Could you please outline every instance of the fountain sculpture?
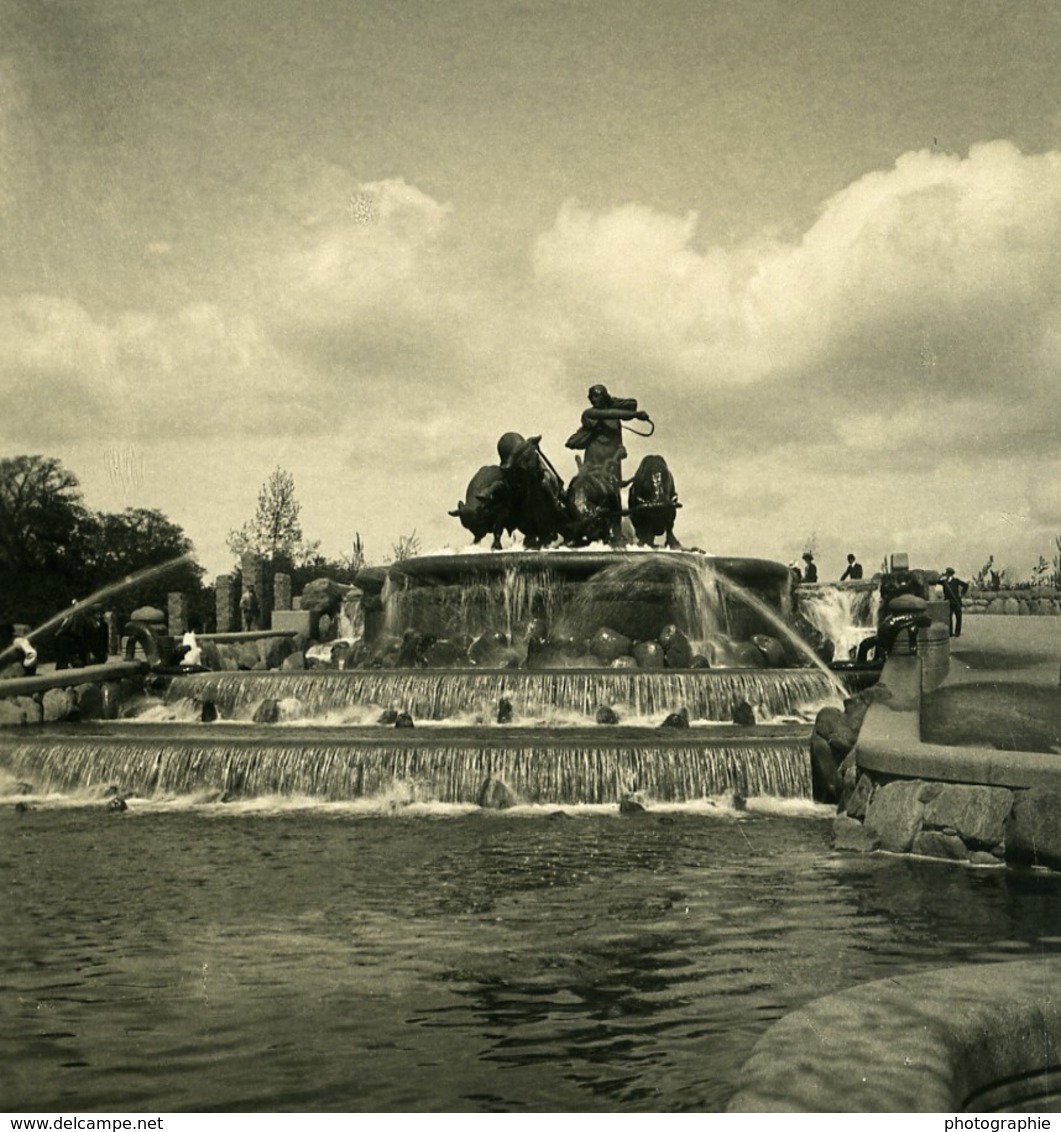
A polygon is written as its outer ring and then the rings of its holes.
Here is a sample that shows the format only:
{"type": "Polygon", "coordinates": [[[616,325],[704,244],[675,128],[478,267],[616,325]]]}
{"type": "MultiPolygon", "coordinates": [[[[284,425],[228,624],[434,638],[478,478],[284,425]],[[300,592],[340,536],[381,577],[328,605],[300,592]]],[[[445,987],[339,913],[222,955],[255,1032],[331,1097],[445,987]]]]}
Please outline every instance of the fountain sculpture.
{"type": "MultiPolygon", "coordinates": [[[[646,456],[630,481],[622,479],[622,428],[630,422],[653,424],[636,403],[594,385],[580,429],[567,444],[586,453],[567,487],[535,438],[506,433],[498,444],[499,465],[476,472],[466,499],[453,513],[478,541],[490,532],[497,547],[504,531],[523,533],[523,548],[424,555],[360,572],[359,635],[309,650],[309,661],[268,671],[227,670],[153,676],[156,697],[142,700],[120,720],[22,732],[4,747],[7,769],[40,789],[115,788],[121,793],[235,796],[277,793],[341,799],[378,796],[468,804],[682,802],[718,795],[811,796],[812,778],[808,745],[813,714],[824,702],[838,702],[856,683],[850,671],[840,678],[822,660],[824,640],[796,610],[791,572],[781,563],[682,550],[673,530],[678,503],[674,479],[662,456],[646,456]]],[[[141,627],[129,639],[130,659],[145,636],[141,627]]]]}

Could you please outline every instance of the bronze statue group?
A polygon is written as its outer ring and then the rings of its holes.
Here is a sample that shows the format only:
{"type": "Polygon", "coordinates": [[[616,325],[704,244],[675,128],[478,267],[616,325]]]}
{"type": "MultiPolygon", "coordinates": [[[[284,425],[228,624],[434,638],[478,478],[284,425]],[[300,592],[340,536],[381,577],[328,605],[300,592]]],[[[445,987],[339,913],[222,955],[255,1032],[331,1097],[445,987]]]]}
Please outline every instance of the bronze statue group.
{"type": "Polygon", "coordinates": [[[558,543],[577,547],[599,542],[614,546],[626,544],[621,519],[628,516],[639,545],[652,546],[661,535],[669,549],[681,547],[672,530],[679,504],[674,480],[663,456],[644,456],[632,478],[623,480],[622,461],[628,454],[621,433],[633,422],[647,423],[651,431],[636,434],[650,437],[654,430],[648,413],[638,408],[636,399],[612,397],[604,385],[596,384],[589,389],[590,407],[583,412],[579,429],[566,441],[566,447],[584,454],[576,457],[577,472],[567,484],[540,448],[541,435],[525,438],[519,433],[505,433],[498,442],[499,464],[481,467],[472,478],[464,500],[450,514],[458,518],[477,543],[490,533],[492,549],[501,549],[501,533],[521,532],[525,547],[533,549],[558,543]],[[625,509],[621,497],[623,487],[629,489],[625,509]]]}

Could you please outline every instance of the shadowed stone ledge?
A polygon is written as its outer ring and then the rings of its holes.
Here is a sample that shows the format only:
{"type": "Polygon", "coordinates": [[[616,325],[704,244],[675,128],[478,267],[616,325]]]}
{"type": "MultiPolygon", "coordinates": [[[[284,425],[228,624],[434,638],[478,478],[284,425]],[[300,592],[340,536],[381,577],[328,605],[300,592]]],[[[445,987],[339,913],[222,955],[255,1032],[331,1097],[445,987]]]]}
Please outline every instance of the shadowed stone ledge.
{"type": "Polygon", "coordinates": [[[977,1111],[987,1096],[995,1108],[1014,1105],[1061,1063],[1061,958],[956,967],[871,982],[817,1000],[778,1021],[757,1044],[739,1076],[738,1090],[727,1108],[731,1112],[936,1112],[977,1111]]]}

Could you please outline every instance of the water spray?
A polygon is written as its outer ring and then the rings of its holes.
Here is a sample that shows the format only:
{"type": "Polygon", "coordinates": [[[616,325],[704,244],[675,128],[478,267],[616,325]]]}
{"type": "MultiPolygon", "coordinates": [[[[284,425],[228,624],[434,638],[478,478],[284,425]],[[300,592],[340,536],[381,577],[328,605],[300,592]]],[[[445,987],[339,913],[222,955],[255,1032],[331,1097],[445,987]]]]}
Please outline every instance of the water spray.
{"type": "MultiPolygon", "coordinates": [[[[101,602],[124,590],[159,576],[188,561],[194,560],[192,553],[186,553],[164,563],[144,568],[127,575],[122,579],[101,588],[85,598],[75,602],[24,635],[25,639],[31,640],[42,635],[65,619],[101,602]]],[[[10,645],[0,655],[0,662],[15,654],[18,646],[10,645]]]]}

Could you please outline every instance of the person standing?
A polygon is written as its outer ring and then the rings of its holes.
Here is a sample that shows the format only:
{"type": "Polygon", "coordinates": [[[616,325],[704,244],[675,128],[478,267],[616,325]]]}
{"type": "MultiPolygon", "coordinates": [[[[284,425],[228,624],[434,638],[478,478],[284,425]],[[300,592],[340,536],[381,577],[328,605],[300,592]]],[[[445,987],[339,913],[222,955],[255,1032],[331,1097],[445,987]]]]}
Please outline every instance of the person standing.
{"type": "Polygon", "coordinates": [[[257,630],[259,626],[260,607],[254,584],[249,584],[240,601],[240,607],[243,631],[250,631],[257,630]]]}
{"type": "Polygon", "coordinates": [[[854,580],[861,580],[863,577],[863,569],[862,565],[858,563],[854,554],[849,553],[847,556],[847,566],[839,581],[854,580]]]}
{"type": "Polygon", "coordinates": [[[962,625],[962,600],[969,588],[969,583],[958,578],[953,567],[947,567],[939,581],[949,606],[950,636],[960,638],[962,625]]]}
{"type": "Polygon", "coordinates": [[[808,551],[803,553],[802,557],[805,564],[803,572],[803,582],[813,584],[818,582],[818,572],[816,564],[814,562],[812,552],[808,551]]]}

